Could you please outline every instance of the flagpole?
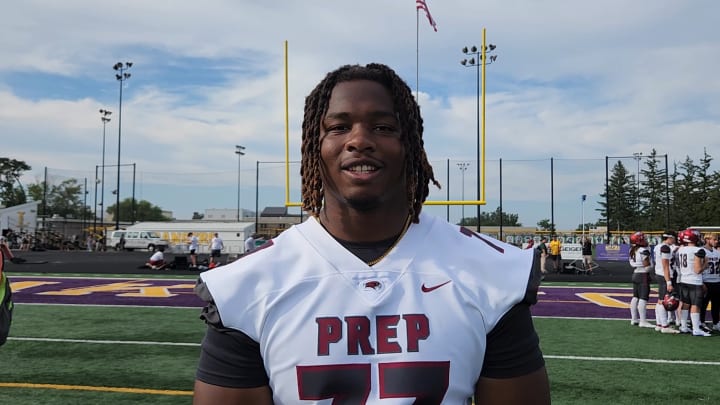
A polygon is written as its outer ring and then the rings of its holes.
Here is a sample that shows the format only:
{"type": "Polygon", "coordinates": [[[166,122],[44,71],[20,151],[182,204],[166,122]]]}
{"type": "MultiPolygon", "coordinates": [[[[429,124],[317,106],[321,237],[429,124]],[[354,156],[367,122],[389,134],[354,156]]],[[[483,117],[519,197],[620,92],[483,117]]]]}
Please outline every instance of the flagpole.
{"type": "Polygon", "coordinates": [[[419,106],[419,10],[420,9],[416,8],[416,101],[419,106]]]}

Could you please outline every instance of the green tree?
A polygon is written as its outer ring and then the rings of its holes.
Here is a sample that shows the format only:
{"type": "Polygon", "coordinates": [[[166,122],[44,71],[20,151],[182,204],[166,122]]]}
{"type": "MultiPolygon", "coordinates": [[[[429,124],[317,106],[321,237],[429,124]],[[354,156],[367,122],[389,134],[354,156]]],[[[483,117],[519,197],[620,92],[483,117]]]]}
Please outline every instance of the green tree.
{"type": "Polygon", "coordinates": [[[689,225],[718,225],[712,222],[717,210],[717,200],[711,201],[709,197],[712,193],[712,189],[717,187],[717,183],[713,183],[713,175],[709,171],[713,158],[708,154],[706,149],[703,149],[703,156],[699,162],[697,174],[697,188],[696,201],[698,201],[698,208],[693,219],[693,222],[689,225]]]}
{"type": "Polygon", "coordinates": [[[598,202],[600,208],[596,209],[605,220],[608,225],[608,229],[633,230],[638,228],[639,222],[637,212],[637,192],[635,178],[619,160],[613,167],[608,184],[609,199],[607,192],[600,193],[599,196],[605,198],[598,202]],[[608,218],[608,205],[609,203],[610,218],[608,218]]]}
{"type": "Polygon", "coordinates": [[[202,214],[197,212],[193,212],[192,219],[193,220],[202,220],[204,218],[204,214],[202,214]]]}
{"type": "MultiPolygon", "coordinates": [[[[140,221],[138,222],[149,221],[169,221],[172,219],[163,215],[162,209],[145,200],[136,201],[134,208],[133,206],[133,198],[126,198],[120,202],[120,221],[125,222],[140,221]],[[135,214],[133,215],[133,207],[135,211],[135,214]]],[[[106,212],[112,216],[112,220],[116,222],[116,203],[107,207],[106,212]]]]}
{"type": "Polygon", "coordinates": [[[676,228],[680,229],[692,225],[695,220],[698,216],[697,214],[699,201],[697,200],[699,187],[698,180],[698,174],[699,168],[688,155],[681,164],[674,163],[674,171],[672,175],[672,221],[676,228]]]}
{"type": "Polygon", "coordinates": [[[32,168],[26,162],[4,157],[0,157],[0,204],[9,207],[26,203],[27,201],[27,196],[19,180],[23,172],[30,170],[32,168]]]}
{"type": "Polygon", "coordinates": [[[645,161],[645,168],[641,170],[642,178],[640,192],[640,207],[638,229],[649,230],[662,230],[666,228],[667,211],[668,205],[667,203],[666,170],[660,167],[660,161],[654,148],[648,157],[645,161]]]}
{"type": "Polygon", "coordinates": [[[47,195],[45,195],[45,188],[43,182],[39,182],[28,185],[28,193],[34,201],[46,201],[38,206],[38,215],[49,217],[55,215],[65,218],[73,218],[77,219],[88,218],[92,218],[93,212],[84,204],[83,185],[78,184],[78,179],[71,178],[63,181],[59,184],[48,184],[47,195]]]}
{"type": "MultiPolygon", "coordinates": [[[[495,211],[487,212],[481,212],[481,224],[489,226],[500,226],[501,210],[498,206],[495,211]]],[[[519,218],[519,214],[513,214],[502,212],[502,222],[503,226],[522,226],[522,224],[518,222],[519,218]]],[[[460,223],[460,225],[467,226],[477,226],[477,217],[472,217],[470,218],[463,218],[460,223]]]]}
{"type": "Polygon", "coordinates": [[[541,231],[551,231],[555,228],[555,224],[551,224],[550,219],[543,219],[539,221],[538,221],[536,225],[537,225],[537,229],[541,231]]]}

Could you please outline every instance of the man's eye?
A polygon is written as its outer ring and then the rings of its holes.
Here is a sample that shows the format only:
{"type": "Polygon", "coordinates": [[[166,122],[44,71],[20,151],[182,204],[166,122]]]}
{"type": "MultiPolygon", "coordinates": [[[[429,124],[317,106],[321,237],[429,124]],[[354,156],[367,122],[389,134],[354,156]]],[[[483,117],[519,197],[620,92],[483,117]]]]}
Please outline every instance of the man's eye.
{"type": "Polygon", "coordinates": [[[395,126],[379,124],[374,127],[377,132],[389,134],[398,132],[398,130],[395,126]]]}
{"type": "Polygon", "coordinates": [[[331,125],[327,127],[327,131],[330,132],[338,132],[347,131],[349,128],[349,126],[344,124],[338,124],[334,125],[331,125]]]}

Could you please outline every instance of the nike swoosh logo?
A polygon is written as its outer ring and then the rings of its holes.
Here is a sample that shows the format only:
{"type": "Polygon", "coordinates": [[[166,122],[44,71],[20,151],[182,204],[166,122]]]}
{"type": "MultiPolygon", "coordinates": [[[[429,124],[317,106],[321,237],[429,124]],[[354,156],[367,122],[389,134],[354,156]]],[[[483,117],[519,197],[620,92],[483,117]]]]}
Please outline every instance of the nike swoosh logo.
{"type": "Polygon", "coordinates": [[[437,289],[451,282],[453,280],[449,280],[445,282],[438,285],[433,286],[429,287],[426,287],[424,283],[423,284],[421,287],[421,291],[425,293],[428,293],[437,289]]]}

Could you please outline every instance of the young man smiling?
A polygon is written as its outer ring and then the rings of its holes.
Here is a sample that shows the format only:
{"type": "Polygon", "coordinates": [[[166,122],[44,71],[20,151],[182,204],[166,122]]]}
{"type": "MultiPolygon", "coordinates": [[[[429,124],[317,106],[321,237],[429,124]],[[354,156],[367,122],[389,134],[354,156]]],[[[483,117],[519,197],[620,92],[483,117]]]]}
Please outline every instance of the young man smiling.
{"type": "Polygon", "coordinates": [[[420,212],[431,183],[438,185],[422,144],[423,123],[418,106],[407,84],[384,64],[344,66],[328,74],[306,98],[302,140],[302,201],[311,218],[265,244],[262,248],[220,270],[202,273],[196,290],[208,303],[201,315],[208,325],[196,376],[194,404],[283,404],[324,403],[422,404],[463,403],[474,395],[476,404],[546,404],[550,402],[548,380],[529,308],[535,301],[540,276],[539,255],[533,250],[522,250],[420,212]]]}

